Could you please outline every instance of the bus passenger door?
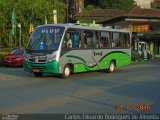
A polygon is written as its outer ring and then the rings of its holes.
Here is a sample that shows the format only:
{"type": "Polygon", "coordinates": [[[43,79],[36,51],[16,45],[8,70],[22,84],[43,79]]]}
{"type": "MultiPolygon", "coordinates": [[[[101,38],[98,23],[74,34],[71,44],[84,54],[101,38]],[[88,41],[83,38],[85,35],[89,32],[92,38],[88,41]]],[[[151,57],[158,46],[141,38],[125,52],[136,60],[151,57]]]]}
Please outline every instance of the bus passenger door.
{"type": "Polygon", "coordinates": [[[103,69],[103,67],[100,63],[100,61],[103,56],[103,50],[101,49],[99,49],[99,36],[97,35],[99,35],[98,31],[94,31],[93,33],[92,44],[93,50],[92,54],[92,58],[94,62],[98,67],[98,69],[103,69]]]}
{"type": "Polygon", "coordinates": [[[84,30],[82,36],[83,40],[82,41],[83,47],[83,51],[82,55],[83,54],[86,61],[86,67],[87,65],[88,69],[93,70],[98,70],[100,69],[98,59],[97,60],[98,56],[98,52],[97,54],[98,51],[93,49],[99,48],[98,47],[98,42],[97,45],[94,37],[95,31],[89,30],[84,30]]]}
{"type": "Polygon", "coordinates": [[[100,61],[103,56],[103,51],[102,50],[94,49],[92,54],[92,58],[95,63],[98,67],[99,69],[103,69],[103,67],[100,63],[100,61]]]}
{"type": "Polygon", "coordinates": [[[106,68],[106,65],[103,65],[107,63],[102,62],[102,61],[104,57],[107,53],[106,47],[107,48],[111,48],[112,43],[111,34],[110,32],[104,31],[95,31],[94,38],[95,43],[94,41],[95,45],[96,43],[95,47],[96,46],[93,51],[93,58],[95,62],[96,62],[99,67],[99,69],[103,69],[106,68]]]}

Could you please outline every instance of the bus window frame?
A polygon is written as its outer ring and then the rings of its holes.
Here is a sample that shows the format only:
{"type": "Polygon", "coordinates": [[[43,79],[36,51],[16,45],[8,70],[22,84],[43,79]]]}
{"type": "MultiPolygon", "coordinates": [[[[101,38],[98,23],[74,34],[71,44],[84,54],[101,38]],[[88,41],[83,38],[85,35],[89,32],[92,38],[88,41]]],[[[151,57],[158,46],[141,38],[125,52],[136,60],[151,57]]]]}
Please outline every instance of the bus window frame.
{"type": "Polygon", "coordinates": [[[111,31],[99,31],[99,48],[103,48],[101,49],[105,48],[109,48],[107,49],[112,48],[113,48],[112,45],[113,38],[112,40],[113,37],[111,36],[113,35],[111,31]],[[105,40],[103,41],[106,41],[106,46],[102,46],[102,42],[101,38],[102,40],[101,32],[106,32],[108,34],[105,38],[104,36],[105,40]],[[108,37],[108,35],[109,35],[109,36],[108,37]]]}
{"type": "MultiPolygon", "coordinates": [[[[68,50],[68,51],[73,50],[83,49],[82,48],[82,44],[81,33],[81,29],[73,28],[68,28],[65,32],[65,34],[62,42],[63,44],[62,43],[62,48],[64,48],[68,50]],[[79,35],[79,45],[78,46],[80,47],[75,48],[74,49],[72,44],[72,47],[65,47],[67,46],[67,43],[65,43],[66,45],[64,45],[64,41],[65,42],[69,42],[65,40],[67,40],[66,34],[67,36],[67,33],[78,33],[79,35]],[[71,30],[71,31],[70,32],[70,30],[71,30]],[[80,44],[81,44],[81,45],[80,46],[80,44]]],[[[73,42],[70,34],[70,38],[72,42],[73,45],[73,42]]],[[[73,36],[72,35],[72,37],[73,37],[73,36]]]]}
{"type": "MultiPolygon", "coordinates": [[[[81,38],[83,38],[82,42],[83,40],[82,45],[83,47],[81,48],[86,49],[94,49],[99,48],[99,39],[97,39],[98,45],[98,47],[96,47],[96,31],[99,32],[97,30],[85,29],[83,29],[83,35],[82,33],[83,37],[81,38]],[[85,39],[86,36],[85,36],[88,31],[88,33],[93,35],[92,36],[91,38],[90,36],[91,42],[90,46],[89,44],[88,47],[85,47],[85,41],[86,37],[85,39]],[[91,33],[89,33],[89,32],[90,32],[91,33]]],[[[87,38],[89,38],[88,36],[87,38]]]]}
{"type": "MultiPolygon", "coordinates": [[[[105,30],[94,30],[90,29],[74,28],[67,28],[66,32],[65,30],[65,35],[64,39],[66,39],[66,34],[68,33],[72,33],[77,32],[79,35],[79,45],[81,45],[77,48],[74,48],[72,47],[73,48],[65,47],[69,50],[73,50],[88,49],[107,49],[105,48],[110,49],[129,49],[131,46],[130,33],[128,32],[115,31],[105,30]],[[120,46],[116,47],[117,46],[112,46],[113,37],[114,33],[117,33],[122,36],[121,40],[120,41],[120,37],[118,37],[120,44],[120,46]],[[86,32],[90,32],[89,35],[91,32],[92,36],[91,38],[90,36],[91,40],[91,46],[89,46],[86,48],[84,47],[85,41],[84,43],[85,39],[85,34],[86,32]],[[107,40],[107,38],[110,40],[106,41],[107,46],[103,47],[101,47],[101,32],[106,32],[108,34],[105,39],[107,40]],[[122,42],[123,42],[125,41],[121,41],[124,39],[124,34],[128,35],[128,38],[130,38],[126,40],[130,43],[128,45],[130,46],[126,47],[126,45],[124,46],[122,42]],[[95,42],[97,41],[98,43],[95,42]]],[[[64,46],[64,41],[63,39],[63,45],[61,46],[64,46]]]]}

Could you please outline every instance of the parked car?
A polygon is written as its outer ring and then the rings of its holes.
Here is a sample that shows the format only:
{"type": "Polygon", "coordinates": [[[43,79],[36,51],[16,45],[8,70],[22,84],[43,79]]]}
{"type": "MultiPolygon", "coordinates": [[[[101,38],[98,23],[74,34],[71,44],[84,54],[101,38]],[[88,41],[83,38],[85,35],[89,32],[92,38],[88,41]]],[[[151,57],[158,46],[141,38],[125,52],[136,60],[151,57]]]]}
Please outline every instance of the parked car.
{"type": "Polygon", "coordinates": [[[23,48],[18,48],[14,50],[9,54],[4,57],[3,64],[6,66],[23,66],[23,55],[25,51],[25,49],[23,48]]]}

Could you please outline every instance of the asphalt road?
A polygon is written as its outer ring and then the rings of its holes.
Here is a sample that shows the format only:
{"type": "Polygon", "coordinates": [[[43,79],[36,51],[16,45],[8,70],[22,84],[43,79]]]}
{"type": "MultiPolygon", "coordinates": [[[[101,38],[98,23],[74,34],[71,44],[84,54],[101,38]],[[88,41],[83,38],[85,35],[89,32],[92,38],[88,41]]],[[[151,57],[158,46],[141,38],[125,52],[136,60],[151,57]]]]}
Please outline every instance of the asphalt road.
{"type": "Polygon", "coordinates": [[[69,79],[62,79],[52,75],[46,75],[40,78],[36,78],[30,73],[25,72],[22,68],[12,68],[0,66],[0,113],[45,113],[49,114],[64,113],[109,113],[113,114],[126,113],[159,113],[160,109],[160,60],[151,60],[153,61],[143,62],[139,64],[134,64],[122,68],[118,68],[114,73],[96,72],[85,73],[77,74],[72,75],[69,79]]]}

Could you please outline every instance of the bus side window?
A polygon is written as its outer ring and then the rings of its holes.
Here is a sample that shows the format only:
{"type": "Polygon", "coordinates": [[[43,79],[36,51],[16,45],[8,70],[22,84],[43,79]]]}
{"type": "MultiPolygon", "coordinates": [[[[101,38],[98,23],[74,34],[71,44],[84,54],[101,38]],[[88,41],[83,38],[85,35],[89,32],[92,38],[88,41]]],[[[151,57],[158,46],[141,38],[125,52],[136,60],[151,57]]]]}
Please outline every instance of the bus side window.
{"type": "Polygon", "coordinates": [[[100,48],[106,47],[104,48],[109,47],[110,47],[110,42],[109,44],[110,37],[109,32],[105,32],[103,30],[100,34],[100,48]]]}
{"type": "Polygon", "coordinates": [[[61,55],[62,55],[71,50],[72,48],[72,43],[71,36],[72,38],[72,33],[67,31],[65,34],[63,41],[61,55]]]}
{"type": "Polygon", "coordinates": [[[118,43],[118,47],[119,47],[123,48],[123,44],[122,41],[123,43],[123,38],[122,33],[119,33],[119,36],[118,41],[119,39],[118,43]]]}
{"type": "Polygon", "coordinates": [[[72,46],[71,33],[70,32],[66,32],[63,43],[62,47],[65,48],[72,48],[72,46]]]}
{"type": "Polygon", "coordinates": [[[67,33],[69,34],[66,34],[67,46],[67,48],[72,48],[72,42],[71,37],[71,33],[67,33]]]}
{"type": "Polygon", "coordinates": [[[72,47],[75,48],[79,48],[80,39],[79,38],[79,33],[78,32],[74,32],[73,35],[73,39],[72,40],[73,42],[72,47]]]}
{"type": "Polygon", "coordinates": [[[120,41],[121,37],[120,39],[120,33],[116,32],[114,32],[113,35],[113,42],[115,45],[115,47],[120,47],[121,43],[120,45],[120,41]]]}
{"type": "Polygon", "coordinates": [[[100,48],[103,48],[103,40],[104,32],[100,32],[100,48]]]}
{"type": "Polygon", "coordinates": [[[84,34],[84,43],[83,47],[86,48],[94,48],[95,47],[94,44],[95,46],[94,42],[95,42],[94,38],[93,31],[85,31],[84,34]]]}
{"type": "Polygon", "coordinates": [[[97,31],[96,30],[94,34],[95,44],[95,48],[99,48],[100,44],[99,46],[99,40],[100,36],[99,38],[99,32],[97,31]]]}
{"type": "Polygon", "coordinates": [[[88,45],[86,35],[84,38],[84,48],[88,48],[88,45]]]}
{"type": "Polygon", "coordinates": [[[123,47],[128,48],[130,47],[130,37],[128,33],[124,33],[123,36],[123,47]]]}
{"type": "Polygon", "coordinates": [[[80,35],[79,32],[77,32],[73,30],[73,31],[70,32],[70,31],[66,33],[65,38],[63,43],[63,47],[68,48],[77,48],[81,47],[80,35]]]}

